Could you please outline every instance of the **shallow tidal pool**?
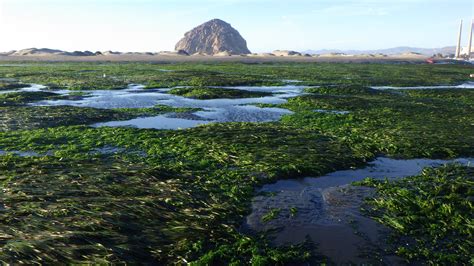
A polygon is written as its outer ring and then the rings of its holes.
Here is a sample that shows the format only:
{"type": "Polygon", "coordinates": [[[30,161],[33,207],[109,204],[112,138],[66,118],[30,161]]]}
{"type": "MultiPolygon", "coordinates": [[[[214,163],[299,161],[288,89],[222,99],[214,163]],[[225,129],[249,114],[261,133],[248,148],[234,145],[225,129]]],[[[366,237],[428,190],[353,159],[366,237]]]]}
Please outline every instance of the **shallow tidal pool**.
{"type": "Polygon", "coordinates": [[[373,189],[364,187],[351,186],[351,182],[360,181],[367,177],[378,179],[391,179],[417,175],[426,167],[434,167],[450,163],[458,163],[463,165],[474,166],[474,158],[464,158],[449,160],[418,159],[402,160],[380,157],[369,163],[366,168],[338,171],[319,177],[308,177],[300,179],[282,180],[264,186],[258,190],[258,195],[252,201],[252,213],[246,217],[241,230],[248,233],[266,232],[277,246],[303,243],[308,240],[313,241],[318,253],[328,258],[331,263],[340,264],[382,263],[392,265],[403,264],[403,260],[392,253],[386,253],[390,248],[388,237],[390,232],[388,228],[363,215],[361,211],[364,199],[373,195],[373,189]]]}
{"type": "MultiPolygon", "coordinates": [[[[119,90],[106,90],[84,91],[85,96],[75,100],[48,100],[31,103],[32,106],[59,106],[64,105],[80,107],[86,107],[110,109],[117,108],[149,108],[158,105],[163,105],[178,108],[196,108],[201,110],[186,116],[176,117],[174,113],[150,117],[141,117],[125,121],[112,121],[94,124],[93,127],[103,126],[117,127],[121,126],[141,128],[166,129],[183,129],[214,122],[265,122],[278,121],[283,115],[293,113],[288,110],[280,108],[263,108],[255,106],[255,104],[278,104],[285,103],[287,99],[301,95],[305,87],[292,85],[277,87],[229,87],[228,89],[234,89],[259,92],[274,93],[270,96],[251,98],[227,99],[192,99],[167,93],[170,89],[146,89],[140,85],[130,85],[127,89],[119,90]]],[[[36,91],[45,89],[47,87],[34,85],[30,87],[36,91]]],[[[60,90],[58,94],[68,94],[72,91],[60,90]]]]}

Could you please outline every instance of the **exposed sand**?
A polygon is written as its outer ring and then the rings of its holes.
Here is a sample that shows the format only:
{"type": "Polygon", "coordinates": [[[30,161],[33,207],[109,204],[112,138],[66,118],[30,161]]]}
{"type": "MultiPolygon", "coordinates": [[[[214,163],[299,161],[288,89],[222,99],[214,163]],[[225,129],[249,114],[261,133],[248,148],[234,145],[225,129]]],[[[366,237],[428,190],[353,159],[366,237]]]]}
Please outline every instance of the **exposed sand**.
{"type": "MultiPolygon", "coordinates": [[[[405,62],[422,63],[429,57],[406,55],[381,57],[379,56],[366,56],[330,55],[325,55],[309,57],[305,56],[216,56],[190,56],[168,55],[154,55],[132,54],[122,54],[120,55],[82,56],[48,55],[34,56],[36,55],[22,56],[8,56],[0,55],[0,61],[13,61],[17,62],[21,61],[60,62],[243,62],[247,63],[274,62],[330,62],[379,63],[392,63],[405,62]]],[[[448,61],[446,60],[436,60],[439,61],[448,61]]]]}

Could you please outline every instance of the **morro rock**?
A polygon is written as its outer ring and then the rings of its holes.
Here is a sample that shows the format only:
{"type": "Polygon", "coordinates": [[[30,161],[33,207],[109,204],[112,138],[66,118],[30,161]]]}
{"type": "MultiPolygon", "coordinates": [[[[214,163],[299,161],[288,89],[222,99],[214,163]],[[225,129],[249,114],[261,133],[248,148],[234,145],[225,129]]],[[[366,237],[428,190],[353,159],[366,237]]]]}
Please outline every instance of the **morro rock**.
{"type": "Polygon", "coordinates": [[[181,50],[185,51],[189,54],[202,54],[213,55],[226,53],[233,55],[250,54],[247,44],[245,40],[236,29],[233,28],[230,24],[218,19],[213,19],[193,29],[185,34],[184,38],[179,41],[176,45],[175,50],[181,50]]]}

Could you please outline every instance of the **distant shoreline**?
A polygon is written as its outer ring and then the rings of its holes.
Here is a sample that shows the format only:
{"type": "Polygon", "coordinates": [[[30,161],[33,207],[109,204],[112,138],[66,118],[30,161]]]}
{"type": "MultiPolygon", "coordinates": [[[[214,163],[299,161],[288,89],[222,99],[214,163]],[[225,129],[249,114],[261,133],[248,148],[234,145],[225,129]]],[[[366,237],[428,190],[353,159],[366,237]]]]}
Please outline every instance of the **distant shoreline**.
{"type": "MultiPolygon", "coordinates": [[[[0,61],[5,62],[10,61],[15,62],[19,62],[23,61],[28,62],[114,62],[178,62],[240,62],[244,63],[299,62],[312,62],[369,63],[423,63],[430,57],[426,56],[406,56],[402,55],[396,56],[377,57],[361,56],[347,56],[339,55],[314,57],[296,56],[227,56],[223,57],[211,56],[192,56],[158,55],[132,55],[122,54],[120,55],[81,56],[51,55],[46,55],[36,56],[32,55],[24,56],[8,56],[0,55],[0,61]]],[[[436,62],[450,62],[453,60],[445,59],[437,59],[436,62]]]]}

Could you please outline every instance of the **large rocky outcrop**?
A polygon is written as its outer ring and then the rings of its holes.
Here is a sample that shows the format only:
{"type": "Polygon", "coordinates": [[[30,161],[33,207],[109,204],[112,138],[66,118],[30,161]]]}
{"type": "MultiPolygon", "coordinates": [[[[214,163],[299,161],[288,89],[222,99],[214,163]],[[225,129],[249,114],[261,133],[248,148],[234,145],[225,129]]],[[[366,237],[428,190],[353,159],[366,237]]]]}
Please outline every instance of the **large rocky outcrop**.
{"type": "Polygon", "coordinates": [[[183,50],[190,54],[202,54],[213,55],[227,53],[234,55],[248,54],[250,53],[245,40],[230,24],[218,19],[213,19],[193,29],[185,34],[184,38],[179,41],[176,45],[175,50],[183,50]]]}

